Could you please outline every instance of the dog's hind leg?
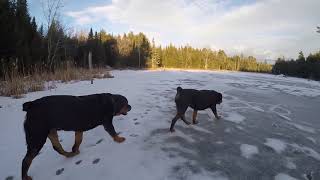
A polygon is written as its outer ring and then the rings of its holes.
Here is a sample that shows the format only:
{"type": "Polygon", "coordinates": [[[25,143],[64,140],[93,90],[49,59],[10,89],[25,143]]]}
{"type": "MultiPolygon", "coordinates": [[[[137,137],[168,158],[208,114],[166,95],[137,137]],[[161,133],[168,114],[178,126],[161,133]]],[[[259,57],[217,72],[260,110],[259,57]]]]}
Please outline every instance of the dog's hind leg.
{"type": "Polygon", "coordinates": [[[185,115],[181,115],[181,118],[185,124],[190,125],[191,123],[186,120],[185,115]]]}
{"type": "Polygon", "coordinates": [[[38,154],[40,150],[38,149],[34,149],[30,150],[28,149],[26,154],[22,162],[22,180],[31,180],[33,179],[29,176],[28,175],[28,171],[31,164],[33,160],[38,154]]]}
{"type": "Polygon", "coordinates": [[[46,141],[47,135],[48,133],[44,131],[40,132],[37,132],[31,131],[31,129],[25,125],[25,131],[27,143],[27,152],[22,162],[22,180],[31,180],[33,179],[29,176],[28,175],[28,171],[31,164],[33,160],[38,154],[42,148],[46,141]]]}
{"type": "Polygon", "coordinates": [[[59,141],[57,131],[53,129],[54,130],[50,130],[50,132],[48,136],[48,137],[50,140],[52,144],[54,150],[58,152],[60,154],[66,157],[72,157],[76,155],[76,153],[70,152],[66,152],[63,148],[59,141]]]}
{"type": "Polygon", "coordinates": [[[83,138],[83,132],[81,131],[76,131],[75,134],[75,143],[72,148],[72,152],[76,154],[79,154],[80,153],[79,148],[83,138]]]}
{"type": "Polygon", "coordinates": [[[182,119],[184,123],[188,125],[191,123],[187,121],[186,120],[185,115],[186,109],[187,111],[188,106],[184,105],[180,106],[182,105],[178,106],[177,107],[177,114],[181,119],[181,121],[182,119]]]}
{"type": "Polygon", "coordinates": [[[174,126],[177,121],[177,120],[181,117],[177,114],[172,120],[170,128],[170,131],[172,132],[176,131],[174,129],[174,126]]]}
{"type": "Polygon", "coordinates": [[[197,114],[197,110],[194,110],[193,113],[193,120],[192,118],[193,124],[198,124],[198,121],[196,120],[197,114]]]}

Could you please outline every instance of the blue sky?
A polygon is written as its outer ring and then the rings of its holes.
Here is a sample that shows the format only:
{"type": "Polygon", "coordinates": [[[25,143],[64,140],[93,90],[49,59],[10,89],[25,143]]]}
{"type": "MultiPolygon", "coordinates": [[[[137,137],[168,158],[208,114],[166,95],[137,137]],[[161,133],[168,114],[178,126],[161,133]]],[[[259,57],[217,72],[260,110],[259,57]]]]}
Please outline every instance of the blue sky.
{"type": "MultiPolygon", "coordinates": [[[[320,25],[319,19],[320,15],[318,8],[320,4],[319,0],[203,0],[93,0],[89,1],[71,0],[63,0],[64,7],[61,10],[61,20],[68,27],[80,31],[88,31],[91,26],[95,30],[105,29],[108,32],[115,34],[120,34],[131,31],[136,32],[144,32],[150,39],[154,38],[157,44],[166,45],[170,43],[177,45],[183,45],[187,44],[197,47],[209,47],[213,49],[224,49],[229,55],[244,53],[242,54],[255,56],[261,59],[275,59],[280,56],[291,57],[295,58],[300,50],[304,51],[306,55],[320,49],[320,34],[316,34],[316,26],[320,25]]],[[[30,14],[40,22],[43,20],[41,1],[46,0],[29,0],[29,6],[30,14]]]]}

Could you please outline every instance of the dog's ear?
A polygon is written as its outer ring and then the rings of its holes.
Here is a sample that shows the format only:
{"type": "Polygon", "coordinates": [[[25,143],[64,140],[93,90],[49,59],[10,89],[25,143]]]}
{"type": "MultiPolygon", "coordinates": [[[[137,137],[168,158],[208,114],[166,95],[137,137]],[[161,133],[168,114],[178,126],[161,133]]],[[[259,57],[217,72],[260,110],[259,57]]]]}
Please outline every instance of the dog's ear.
{"type": "Polygon", "coordinates": [[[218,98],[219,102],[222,102],[222,99],[223,97],[221,93],[218,93],[218,98]]]}
{"type": "MultiPolygon", "coordinates": [[[[113,95],[114,105],[114,112],[115,114],[119,113],[122,108],[127,105],[128,105],[128,101],[124,96],[120,95],[113,95]]],[[[130,108],[131,110],[131,105],[130,108]]]]}

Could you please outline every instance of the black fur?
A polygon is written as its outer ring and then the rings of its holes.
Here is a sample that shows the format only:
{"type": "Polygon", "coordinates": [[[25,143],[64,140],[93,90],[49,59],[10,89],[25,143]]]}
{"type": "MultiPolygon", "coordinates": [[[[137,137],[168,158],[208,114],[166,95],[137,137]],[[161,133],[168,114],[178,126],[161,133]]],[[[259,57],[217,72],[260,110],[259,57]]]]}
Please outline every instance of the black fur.
{"type": "Polygon", "coordinates": [[[27,111],[24,127],[27,145],[27,153],[23,161],[22,168],[23,179],[27,177],[27,173],[29,166],[27,165],[39,152],[45,143],[49,133],[52,129],[53,130],[77,131],[81,132],[89,130],[101,125],[103,125],[105,129],[111,136],[115,137],[117,134],[112,123],[113,116],[121,113],[126,116],[126,113],[120,111],[122,107],[127,107],[128,112],[132,109],[127,100],[124,96],[105,93],[103,94],[97,94],[82,96],[76,96],[60,95],[44,97],[33,101],[27,102],[23,104],[23,111],[27,111]]]}
{"type": "Polygon", "coordinates": [[[177,92],[175,98],[177,113],[176,117],[173,119],[171,125],[170,130],[173,131],[175,123],[176,123],[177,119],[181,118],[186,124],[190,124],[185,120],[184,114],[188,107],[192,107],[195,111],[202,110],[209,108],[211,108],[216,117],[218,118],[217,112],[216,109],[216,104],[220,104],[222,101],[222,94],[218,92],[211,90],[205,90],[185,89],[180,88],[182,87],[177,87],[177,92]]]}

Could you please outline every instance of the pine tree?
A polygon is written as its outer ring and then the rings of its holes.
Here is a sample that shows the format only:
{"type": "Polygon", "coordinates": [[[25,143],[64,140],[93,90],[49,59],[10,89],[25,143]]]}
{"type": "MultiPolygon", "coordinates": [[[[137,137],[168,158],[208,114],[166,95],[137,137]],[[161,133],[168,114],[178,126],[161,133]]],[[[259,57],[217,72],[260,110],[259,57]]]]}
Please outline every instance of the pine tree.
{"type": "Polygon", "coordinates": [[[296,60],[304,62],[305,60],[305,59],[304,55],[302,51],[300,51],[299,54],[298,59],[296,60]]]}

